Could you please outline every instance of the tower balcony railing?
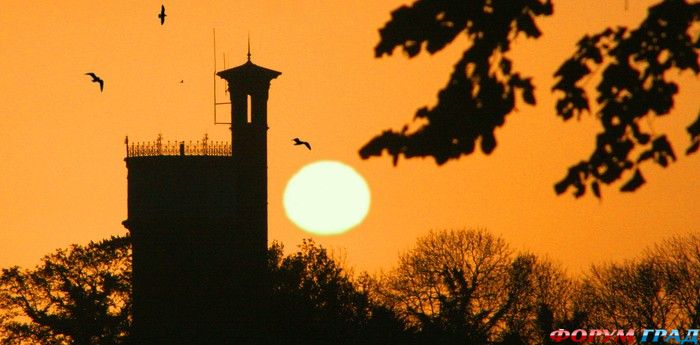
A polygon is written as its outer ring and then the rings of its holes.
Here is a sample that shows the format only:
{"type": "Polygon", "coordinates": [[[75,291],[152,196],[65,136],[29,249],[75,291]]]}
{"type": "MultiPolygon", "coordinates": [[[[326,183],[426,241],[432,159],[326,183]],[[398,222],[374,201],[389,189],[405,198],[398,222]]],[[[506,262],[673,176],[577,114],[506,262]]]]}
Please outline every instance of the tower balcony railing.
{"type": "Polygon", "coordinates": [[[127,158],[136,157],[165,156],[232,156],[232,151],[230,143],[222,141],[222,142],[209,140],[207,135],[200,141],[165,141],[160,134],[155,141],[141,142],[134,142],[130,143],[127,136],[125,140],[127,158]]]}

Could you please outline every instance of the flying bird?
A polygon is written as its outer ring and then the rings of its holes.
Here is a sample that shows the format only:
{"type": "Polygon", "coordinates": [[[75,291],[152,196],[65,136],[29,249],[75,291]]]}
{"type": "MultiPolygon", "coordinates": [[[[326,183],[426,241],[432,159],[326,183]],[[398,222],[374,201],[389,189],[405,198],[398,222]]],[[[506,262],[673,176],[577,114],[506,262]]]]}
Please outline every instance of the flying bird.
{"type": "Polygon", "coordinates": [[[166,15],[167,16],[165,12],[165,8],[162,4],[160,14],[159,12],[158,17],[160,18],[160,22],[162,26],[163,25],[165,20],[166,15]]]}
{"type": "Polygon", "coordinates": [[[293,141],[294,141],[294,145],[304,145],[310,150],[311,150],[311,146],[308,142],[300,140],[299,138],[294,138],[293,141]]]}
{"type": "Polygon", "coordinates": [[[87,75],[88,75],[92,77],[92,82],[96,82],[99,83],[101,92],[103,91],[104,81],[94,73],[93,72],[85,73],[87,75]]]}

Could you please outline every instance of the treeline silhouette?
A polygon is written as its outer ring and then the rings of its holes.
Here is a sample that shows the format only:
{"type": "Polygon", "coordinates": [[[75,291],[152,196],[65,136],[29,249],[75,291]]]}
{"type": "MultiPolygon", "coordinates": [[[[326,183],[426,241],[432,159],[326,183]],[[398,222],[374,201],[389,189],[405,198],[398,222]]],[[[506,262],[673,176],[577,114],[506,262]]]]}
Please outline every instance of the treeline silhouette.
{"type": "MultiPolygon", "coordinates": [[[[356,277],[324,248],[311,240],[305,240],[294,253],[285,256],[282,244],[274,242],[267,253],[272,290],[270,321],[271,337],[279,344],[553,344],[548,335],[556,329],[692,329],[700,328],[700,236],[694,234],[670,238],[641,252],[638,257],[624,262],[594,265],[579,277],[571,277],[556,263],[530,253],[515,253],[503,239],[483,230],[433,231],[418,240],[414,248],[401,255],[395,268],[375,276],[364,273],[356,277]]],[[[0,344],[128,344],[131,321],[130,295],[131,245],[128,237],[115,237],[83,246],[75,245],[47,255],[35,269],[6,268],[0,277],[0,344]]]]}

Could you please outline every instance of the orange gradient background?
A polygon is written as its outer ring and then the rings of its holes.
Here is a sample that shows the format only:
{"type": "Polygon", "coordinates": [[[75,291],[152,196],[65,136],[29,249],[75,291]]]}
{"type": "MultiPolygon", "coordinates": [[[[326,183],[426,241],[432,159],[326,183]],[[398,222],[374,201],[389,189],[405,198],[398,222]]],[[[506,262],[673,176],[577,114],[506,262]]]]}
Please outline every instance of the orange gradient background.
{"type": "MultiPolygon", "coordinates": [[[[580,37],[617,25],[636,26],[654,1],[630,0],[627,11],[623,0],[555,1],[555,15],[537,21],[544,35],[536,41],[519,36],[511,53],[516,70],[535,79],[537,107],[520,103],[497,133],[498,146],[492,156],[476,153],[438,168],[432,159],[401,160],[396,168],[387,157],[362,161],[357,152],[362,145],[386,128],[401,128],[419,107],[432,104],[468,41],[462,37],[436,56],[423,55],[410,60],[397,51],[395,56],[375,59],[372,51],[379,39],[378,30],[390,17],[390,11],[409,1],[359,1],[343,4],[321,1],[165,1],[168,16],[163,27],[156,18],[161,1],[87,1],[33,2],[0,0],[0,139],[0,268],[12,265],[31,266],[54,249],[127,232],[120,224],[126,217],[125,134],[133,141],[153,141],[161,132],[166,140],[200,140],[206,132],[212,140],[230,140],[229,126],[213,124],[213,62],[212,28],[217,28],[217,70],[234,66],[245,62],[247,36],[250,32],[253,63],[284,73],[272,82],[269,103],[269,238],[283,241],[289,251],[310,235],[295,227],[285,216],[281,198],[286,181],[304,164],[329,158],[349,164],[365,177],[371,189],[372,205],[365,222],[342,236],[313,238],[332,250],[357,271],[388,269],[418,238],[432,229],[482,227],[505,238],[516,250],[527,250],[559,261],[574,274],[585,271],[588,264],[633,257],[639,250],[671,235],[699,230],[700,221],[699,157],[682,155],[689,142],[685,127],[697,117],[700,83],[691,73],[670,76],[682,84],[671,116],[653,120],[653,130],[668,133],[680,160],[665,169],[647,165],[644,170],[648,183],[635,193],[618,193],[619,185],[604,189],[602,202],[589,195],[577,201],[569,194],[556,197],[552,185],[563,177],[569,166],[590,155],[599,126],[592,116],[565,123],[554,115],[553,72],[572,54],[580,37]],[[312,152],[290,145],[294,136],[312,142],[312,152]],[[85,73],[94,72],[106,81],[103,94],[85,73]]],[[[229,107],[218,107],[219,121],[228,120],[229,107]]],[[[217,81],[218,101],[225,101],[223,82],[217,81]]]]}

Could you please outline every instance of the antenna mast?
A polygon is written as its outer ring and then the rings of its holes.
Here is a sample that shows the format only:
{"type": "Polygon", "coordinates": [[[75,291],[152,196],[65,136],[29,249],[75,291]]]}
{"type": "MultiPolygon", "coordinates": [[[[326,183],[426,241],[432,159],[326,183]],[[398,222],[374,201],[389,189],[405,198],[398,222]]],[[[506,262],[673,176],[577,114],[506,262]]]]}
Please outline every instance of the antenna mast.
{"type": "MultiPolygon", "coordinates": [[[[216,83],[216,44],[215,27],[213,30],[213,37],[214,59],[214,71],[213,75],[214,91],[214,124],[230,124],[230,122],[218,122],[217,120],[216,107],[219,105],[231,104],[231,102],[217,102],[216,83]]],[[[225,63],[225,53],[224,55],[224,65],[225,63]]]]}
{"type": "Polygon", "coordinates": [[[215,28],[213,28],[213,40],[214,58],[213,79],[213,92],[214,106],[213,104],[214,112],[214,124],[216,124],[216,72],[216,43],[215,32],[215,28]]]}

